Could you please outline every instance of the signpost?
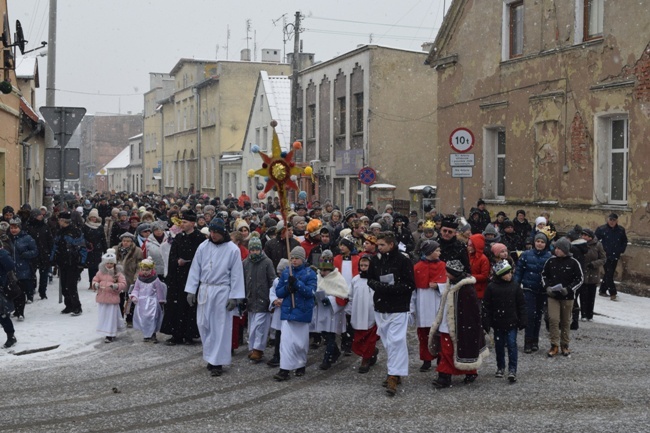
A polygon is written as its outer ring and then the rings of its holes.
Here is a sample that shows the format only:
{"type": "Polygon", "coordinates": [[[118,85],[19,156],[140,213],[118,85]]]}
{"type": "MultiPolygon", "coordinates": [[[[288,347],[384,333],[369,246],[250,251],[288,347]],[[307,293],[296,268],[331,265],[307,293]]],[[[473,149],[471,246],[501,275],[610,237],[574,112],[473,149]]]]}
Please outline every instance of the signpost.
{"type": "Polygon", "coordinates": [[[473,177],[473,167],[475,163],[473,153],[466,153],[473,149],[475,141],[473,132],[466,128],[461,127],[456,129],[451,133],[449,141],[450,146],[456,153],[450,155],[450,165],[452,168],[452,178],[460,178],[460,211],[462,216],[464,216],[464,188],[463,179],[473,177]]]}

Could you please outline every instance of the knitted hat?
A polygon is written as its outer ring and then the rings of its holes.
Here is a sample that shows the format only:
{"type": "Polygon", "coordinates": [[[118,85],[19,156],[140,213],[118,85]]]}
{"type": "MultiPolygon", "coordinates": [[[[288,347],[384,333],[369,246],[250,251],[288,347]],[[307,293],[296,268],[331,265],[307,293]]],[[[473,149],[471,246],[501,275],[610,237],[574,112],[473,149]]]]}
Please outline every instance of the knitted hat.
{"type": "Polygon", "coordinates": [[[224,220],[220,218],[213,218],[210,222],[209,226],[209,230],[212,231],[216,232],[220,234],[225,237],[227,237],[228,233],[226,229],[224,220]]]}
{"type": "Polygon", "coordinates": [[[351,217],[355,217],[356,219],[356,211],[355,213],[354,209],[348,209],[347,211],[346,209],[344,216],[344,220],[346,221],[351,217]]]}
{"type": "Polygon", "coordinates": [[[290,257],[293,258],[297,258],[303,261],[304,263],[306,256],[305,249],[300,246],[296,246],[291,250],[290,257]]]}
{"type": "Polygon", "coordinates": [[[31,219],[35,219],[40,215],[42,215],[42,213],[40,209],[32,209],[30,212],[30,217],[31,219]]]}
{"type": "Polygon", "coordinates": [[[498,262],[494,264],[492,268],[496,276],[502,276],[508,273],[512,270],[512,267],[508,261],[504,259],[504,260],[498,262]]]}
{"type": "Polygon", "coordinates": [[[420,248],[421,253],[426,256],[430,255],[440,247],[439,243],[435,241],[431,240],[427,240],[422,243],[422,244],[420,248]]]}
{"type": "Polygon", "coordinates": [[[14,211],[13,207],[9,206],[5,206],[2,211],[2,213],[3,215],[9,213],[14,213],[14,211]]]}
{"type": "Polygon", "coordinates": [[[209,229],[206,225],[205,227],[201,228],[200,233],[201,233],[206,236],[208,236],[210,232],[209,233],[209,229]]]}
{"type": "Polygon", "coordinates": [[[99,219],[99,214],[97,209],[94,208],[89,212],[88,217],[89,218],[94,217],[99,219]]]}
{"type": "Polygon", "coordinates": [[[106,253],[102,255],[102,263],[107,264],[105,263],[110,263],[117,264],[117,260],[115,252],[115,250],[111,248],[109,248],[106,252],[106,253]]]}
{"type": "Polygon", "coordinates": [[[119,211],[118,214],[119,217],[126,216],[128,216],[128,212],[127,212],[123,210],[121,211],[119,211]]]}
{"type": "Polygon", "coordinates": [[[547,223],[546,217],[540,216],[535,219],[535,226],[538,226],[539,224],[543,224],[546,225],[547,223]]]}
{"type": "Polygon", "coordinates": [[[343,245],[347,247],[352,252],[355,248],[355,243],[354,239],[349,236],[345,236],[340,239],[339,244],[339,245],[343,245]]]}
{"type": "Polygon", "coordinates": [[[485,229],[482,233],[484,236],[489,235],[491,235],[496,236],[498,233],[494,225],[490,223],[489,225],[488,223],[485,229]]]}
{"type": "Polygon", "coordinates": [[[142,260],[139,264],[139,268],[143,270],[150,270],[155,268],[155,264],[152,258],[150,256],[145,259],[142,260]]]}
{"type": "Polygon", "coordinates": [[[262,250],[262,244],[257,232],[253,232],[252,236],[251,237],[248,242],[248,249],[251,250],[262,250]]]}
{"type": "Polygon", "coordinates": [[[12,225],[22,226],[22,222],[20,218],[21,217],[15,216],[14,217],[10,219],[9,224],[12,225]]]}
{"type": "Polygon", "coordinates": [[[541,232],[537,232],[534,237],[534,241],[541,240],[542,240],[546,243],[544,244],[548,244],[549,240],[545,234],[541,232]]]}
{"type": "Polygon", "coordinates": [[[334,259],[333,254],[330,250],[326,250],[322,252],[322,253],[319,260],[319,269],[322,270],[332,270],[334,269],[334,265],[333,260],[334,259]]]}
{"type": "Polygon", "coordinates": [[[284,258],[282,258],[279,262],[276,268],[276,271],[278,275],[282,273],[289,265],[290,264],[288,259],[284,258]]]}
{"type": "Polygon", "coordinates": [[[75,211],[80,214],[83,214],[84,210],[82,206],[77,206],[79,207],[76,207],[75,211]]]}
{"type": "Polygon", "coordinates": [[[491,247],[491,251],[494,256],[497,256],[504,250],[508,251],[507,250],[507,246],[501,243],[494,243],[491,247]]]}
{"type": "Polygon", "coordinates": [[[138,222],[140,221],[140,217],[136,215],[132,215],[129,219],[129,222],[133,222],[134,221],[138,222]]]}
{"type": "Polygon", "coordinates": [[[305,218],[302,216],[295,215],[291,220],[291,222],[294,227],[298,224],[302,222],[305,222],[305,218]]]}
{"type": "Polygon", "coordinates": [[[452,260],[446,263],[446,271],[456,278],[461,277],[464,273],[465,275],[465,269],[462,263],[458,260],[452,260]]]}
{"type": "Polygon", "coordinates": [[[237,231],[238,231],[243,228],[247,228],[250,232],[250,227],[248,223],[243,219],[239,219],[235,227],[237,231]]]}
{"type": "Polygon", "coordinates": [[[582,233],[582,228],[580,225],[576,224],[572,229],[567,232],[567,237],[568,237],[570,241],[574,241],[580,238],[580,236],[582,233]]]}
{"type": "Polygon", "coordinates": [[[509,227],[514,227],[514,225],[512,221],[507,219],[501,223],[501,228],[504,230],[509,227]]]}
{"type": "Polygon", "coordinates": [[[371,229],[375,229],[376,228],[381,230],[382,228],[381,224],[375,222],[371,224],[370,224],[369,228],[371,229]]]}
{"type": "Polygon", "coordinates": [[[567,256],[571,256],[570,247],[571,249],[571,244],[569,240],[565,238],[559,238],[555,243],[555,249],[560,250],[567,256]]]}

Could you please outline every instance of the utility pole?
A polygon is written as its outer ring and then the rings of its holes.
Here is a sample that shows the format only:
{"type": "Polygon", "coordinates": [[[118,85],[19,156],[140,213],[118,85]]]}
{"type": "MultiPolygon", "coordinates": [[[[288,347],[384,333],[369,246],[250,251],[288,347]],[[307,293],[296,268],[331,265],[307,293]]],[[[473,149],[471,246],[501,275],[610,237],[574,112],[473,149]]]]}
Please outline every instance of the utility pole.
{"type": "Polygon", "coordinates": [[[300,114],[298,110],[298,105],[299,85],[298,81],[299,67],[299,55],[301,23],[301,15],[299,11],[295,12],[294,35],[294,46],[292,64],[292,86],[291,97],[292,95],[291,104],[291,142],[289,145],[294,142],[300,137],[301,131],[298,130],[299,123],[298,121],[300,114]]]}
{"type": "Polygon", "coordinates": [[[228,24],[227,27],[227,40],[225,48],[226,48],[226,60],[228,60],[229,52],[229,47],[230,33],[230,29],[228,24]]]}
{"type": "Polygon", "coordinates": [[[47,66],[46,101],[46,106],[54,106],[55,104],[56,53],[56,42],[57,6],[57,0],[50,0],[49,5],[48,41],[47,66]]]}

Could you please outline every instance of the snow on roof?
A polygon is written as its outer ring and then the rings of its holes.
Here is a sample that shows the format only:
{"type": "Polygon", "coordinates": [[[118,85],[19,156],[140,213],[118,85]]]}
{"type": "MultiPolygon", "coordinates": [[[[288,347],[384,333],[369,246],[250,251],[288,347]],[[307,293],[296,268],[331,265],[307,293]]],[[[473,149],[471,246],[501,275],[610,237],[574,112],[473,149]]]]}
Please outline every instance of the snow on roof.
{"type": "Polygon", "coordinates": [[[290,144],[290,131],[291,109],[291,82],[288,76],[269,76],[263,72],[261,75],[264,88],[272,119],[276,120],[278,123],[276,130],[281,147],[288,150],[290,144]]]}
{"type": "Polygon", "coordinates": [[[136,139],[141,138],[143,137],[143,133],[139,133],[141,134],[138,134],[127,139],[130,140],[128,141],[136,139]]]}
{"type": "MultiPolygon", "coordinates": [[[[126,146],[120,153],[107,164],[102,168],[105,172],[111,169],[118,169],[125,168],[129,165],[130,161],[130,147],[126,146]]],[[[102,175],[102,173],[98,172],[97,175],[102,175]]]]}

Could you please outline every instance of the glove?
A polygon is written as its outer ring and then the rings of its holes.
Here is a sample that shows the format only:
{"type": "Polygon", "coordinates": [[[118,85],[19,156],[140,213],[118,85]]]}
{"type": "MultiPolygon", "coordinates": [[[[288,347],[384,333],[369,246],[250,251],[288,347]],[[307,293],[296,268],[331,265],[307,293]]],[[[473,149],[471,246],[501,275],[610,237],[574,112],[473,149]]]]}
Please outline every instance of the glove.
{"type": "Polygon", "coordinates": [[[325,307],[331,306],[331,303],[328,297],[324,297],[326,298],[323,298],[322,303],[325,307]]]}
{"type": "Polygon", "coordinates": [[[134,296],[131,296],[130,298],[132,303],[137,305],[138,301],[138,298],[134,296]]]}
{"type": "Polygon", "coordinates": [[[113,283],[112,285],[111,283],[111,288],[115,290],[116,290],[120,287],[119,286],[117,283],[113,283]]]}
{"type": "Polygon", "coordinates": [[[296,277],[294,275],[290,275],[288,278],[288,284],[292,286],[296,285],[297,281],[296,277]]]}
{"type": "Polygon", "coordinates": [[[237,300],[235,299],[229,299],[226,306],[226,310],[228,311],[232,311],[236,308],[237,304],[237,300]]]}
{"type": "Polygon", "coordinates": [[[187,302],[191,307],[195,305],[196,303],[196,294],[192,293],[188,293],[187,298],[187,302]]]}
{"type": "Polygon", "coordinates": [[[96,290],[98,290],[100,288],[100,284],[98,282],[94,282],[92,285],[92,287],[96,290]]]}

